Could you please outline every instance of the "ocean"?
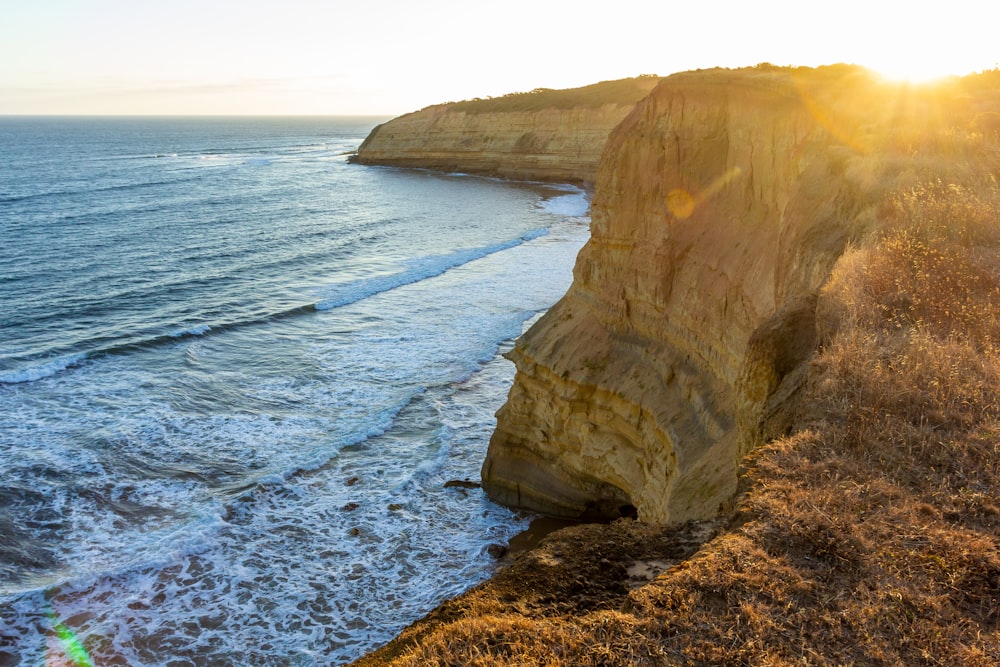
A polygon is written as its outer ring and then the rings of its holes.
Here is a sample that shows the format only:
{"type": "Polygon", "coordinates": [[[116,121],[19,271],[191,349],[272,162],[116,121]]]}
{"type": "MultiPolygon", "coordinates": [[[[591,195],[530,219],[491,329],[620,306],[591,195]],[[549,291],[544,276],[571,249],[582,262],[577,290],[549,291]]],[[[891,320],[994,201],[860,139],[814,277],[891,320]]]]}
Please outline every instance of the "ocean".
{"type": "Polygon", "coordinates": [[[349,164],[346,158],[381,118],[27,118],[0,118],[0,665],[338,665],[375,648],[439,603],[490,576],[497,564],[487,551],[525,528],[530,518],[489,502],[480,489],[446,484],[449,480],[477,480],[495,418],[513,379],[513,365],[501,356],[519,334],[568,289],[575,256],[589,235],[588,194],[575,187],[349,164]]]}

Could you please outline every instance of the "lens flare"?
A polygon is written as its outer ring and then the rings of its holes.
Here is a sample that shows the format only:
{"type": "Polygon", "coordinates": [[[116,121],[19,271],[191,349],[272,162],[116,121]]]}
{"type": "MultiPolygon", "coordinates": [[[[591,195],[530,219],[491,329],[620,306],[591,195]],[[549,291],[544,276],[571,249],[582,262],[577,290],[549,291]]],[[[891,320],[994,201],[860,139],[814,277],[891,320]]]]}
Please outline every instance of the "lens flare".
{"type": "Polygon", "coordinates": [[[678,220],[685,219],[692,215],[696,207],[696,202],[694,198],[687,190],[676,188],[669,191],[667,195],[667,207],[671,214],[678,220]]]}
{"type": "Polygon", "coordinates": [[[716,179],[695,196],[683,188],[672,188],[667,194],[667,207],[672,216],[678,220],[688,219],[699,205],[742,174],[742,170],[738,165],[730,169],[716,179]]]}
{"type": "Polygon", "coordinates": [[[51,609],[46,609],[46,615],[53,633],[59,644],[65,657],[65,662],[54,658],[50,653],[49,658],[46,662],[47,665],[56,665],[70,667],[95,667],[86,649],[77,637],[73,630],[64,624],[51,609]]]}

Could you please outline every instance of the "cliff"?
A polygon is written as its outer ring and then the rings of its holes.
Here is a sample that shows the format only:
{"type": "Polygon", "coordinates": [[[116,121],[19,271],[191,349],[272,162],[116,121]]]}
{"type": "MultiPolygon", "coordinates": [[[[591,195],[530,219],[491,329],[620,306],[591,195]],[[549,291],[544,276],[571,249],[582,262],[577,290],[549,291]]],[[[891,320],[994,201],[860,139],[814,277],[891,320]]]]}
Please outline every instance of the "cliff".
{"type": "Polygon", "coordinates": [[[859,67],[723,70],[684,73],[666,79],[612,132],[600,169],[592,210],[592,238],[578,257],[571,289],[519,342],[510,356],[518,368],[515,383],[501,411],[482,471],[484,490],[500,503],[562,517],[611,517],[634,514],[649,522],[674,523],[714,516],[736,491],[739,460],[752,446],[781,433],[805,363],[816,349],[815,294],[848,244],[872,225],[875,204],[890,190],[916,181],[919,164],[906,162],[906,143],[928,120],[913,109],[930,104],[956,122],[971,122],[970,103],[923,99],[913,91],[880,83],[859,67]],[[911,98],[912,106],[902,106],[900,94],[911,98]]]}
{"type": "Polygon", "coordinates": [[[685,73],[665,79],[612,133],[602,161],[592,209],[592,239],[580,254],[571,291],[519,341],[511,356],[519,369],[483,468],[485,490],[502,501],[563,516],[637,514],[644,522],[622,519],[559,530],[500,570],[493,579],[444,604],[357,665],[510,664],[659,666],[744,664],[997,665],[1000,659],[1000,344],[1000,70],[924,88],[885,84],[859,68],[782,69],[762,67],[685,73]]]}
{"type": "Polygon", "coordinates": [[[490,175],[507,178],[593,184],[601,153],[609,133],[659,81],[655,76],[604,82],[576,89],[556,90],[543,89],[496,98],[437,105],[396,118],[375,128],[361,145],[352,160],[361,164],[427,168],[439,170],[490,175]]]}

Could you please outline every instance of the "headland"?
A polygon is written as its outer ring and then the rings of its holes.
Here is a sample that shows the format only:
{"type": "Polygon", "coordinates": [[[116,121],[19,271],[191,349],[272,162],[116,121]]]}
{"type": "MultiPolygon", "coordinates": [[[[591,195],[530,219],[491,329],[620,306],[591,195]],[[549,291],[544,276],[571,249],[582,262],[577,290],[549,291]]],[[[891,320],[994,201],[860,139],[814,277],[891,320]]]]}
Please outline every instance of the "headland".
{"type": "Polygon", "coordinates": [[[1000,314],[1000,72],[992,71],[924,86],[890,83],[859,67],[785,68],[765,66],[685,72],[664,78],[611,129],[597,168],[591,239],[579,254],[570,291],[519,340],[511,355],[518,372],[483,463],[483,489],[501,503],[558,517],[600,519],[606,522],[558,530],[482,585],[443,605],[357,665],[996,664],[1000,657],[1000,314]]]}

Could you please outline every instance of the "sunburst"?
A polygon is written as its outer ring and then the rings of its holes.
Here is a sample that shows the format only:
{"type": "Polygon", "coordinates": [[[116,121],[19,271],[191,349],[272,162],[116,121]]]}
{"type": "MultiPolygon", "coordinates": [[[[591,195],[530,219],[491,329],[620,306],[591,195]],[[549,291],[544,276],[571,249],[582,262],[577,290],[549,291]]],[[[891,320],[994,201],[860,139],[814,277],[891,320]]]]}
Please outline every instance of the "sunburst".
{"type": "Polygon", "coordinates": [[[960,75],[968,73],[967,69],[931,54],[923,58],[906,57],[900,53],[899,57],[888,56],[885,61],[874,64],[873,69],[887,79],[893,81],[920,84],[934,83],[954,75],[960,75]]]}

